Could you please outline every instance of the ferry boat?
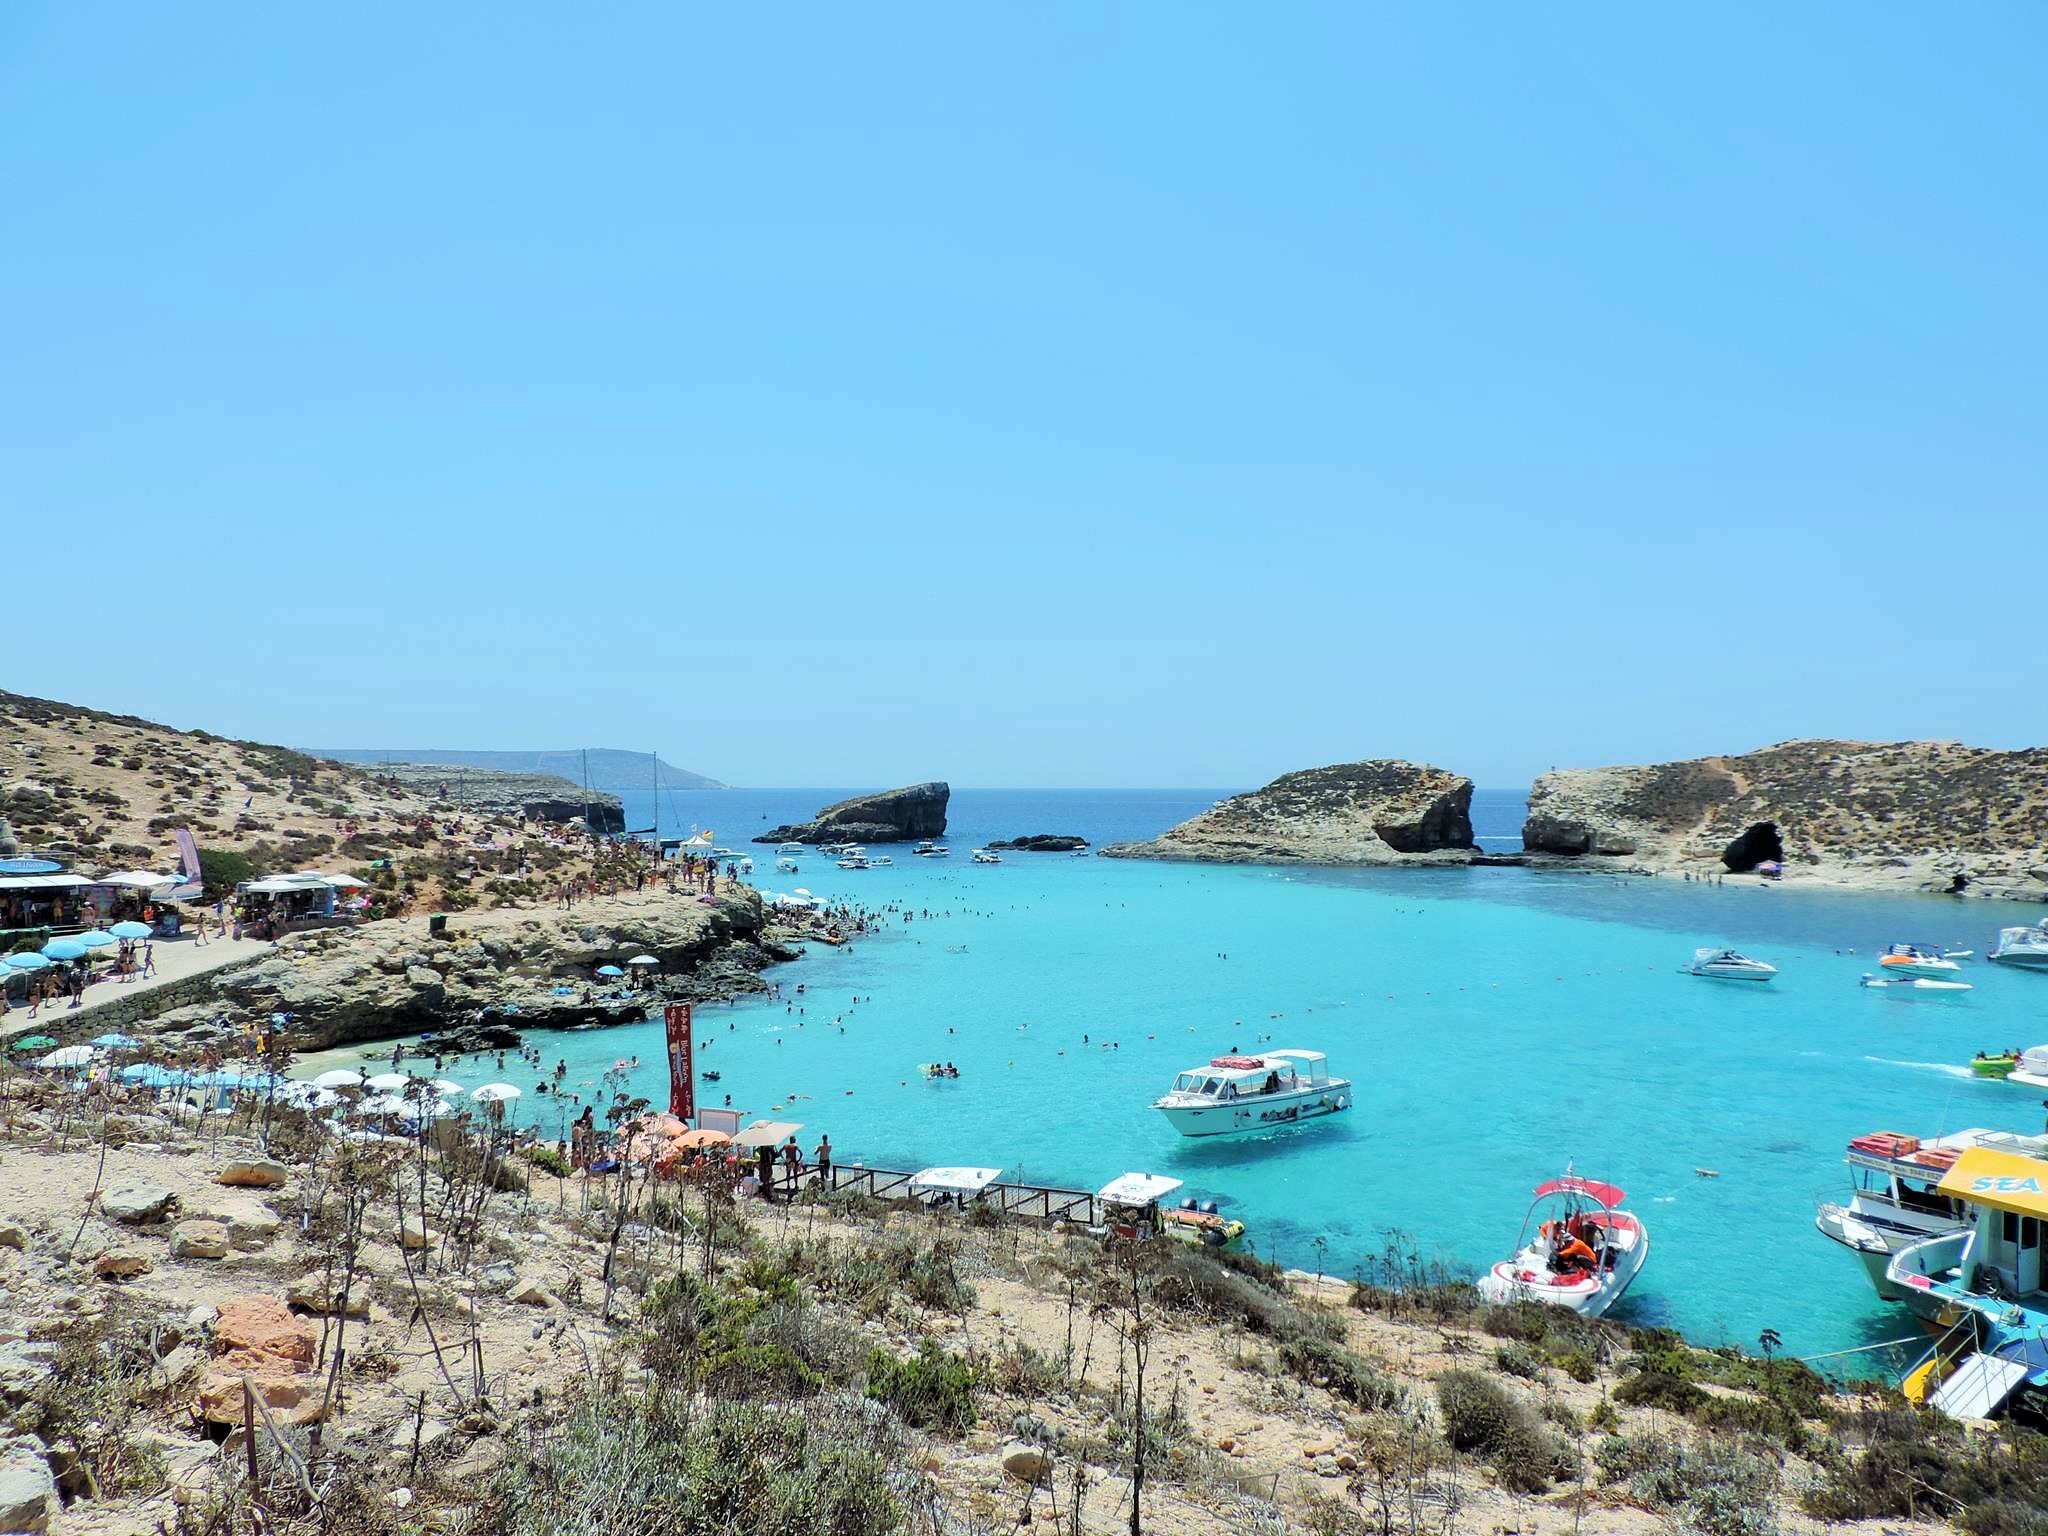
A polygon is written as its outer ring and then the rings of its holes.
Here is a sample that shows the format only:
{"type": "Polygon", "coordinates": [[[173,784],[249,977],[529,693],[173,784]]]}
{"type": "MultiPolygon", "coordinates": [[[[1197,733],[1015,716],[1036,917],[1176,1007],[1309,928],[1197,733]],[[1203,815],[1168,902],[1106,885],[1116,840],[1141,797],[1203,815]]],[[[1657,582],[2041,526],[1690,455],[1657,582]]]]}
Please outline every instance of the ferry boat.
{"type": "Polygon", "coordinates": [[[2032,925],[2001,928],[1997,942],[1988,956],[1994,962],[2023,969],[2048,970],[2048,918],[2032,925]]]}
{"type": "Polygon", "coordinates": [[[1903,1380],[1906,1397],[1961,1421],[2015,1414],[2048,1420],[2048,1273],[2044,1273],[2044,1248],[2048,1248],[2048,1160],[1983,1145],[1964,1150],[1936,1187],[1939,1193],[1964,1203],[1971,1219],[1963,1228],[1911,1244],[1892,1259],[1886,1274],[1919,1316],[1942,1331],[1931,1351],[1903,1380]]]}
{"type": "Polygon", "coordinates": [[[1179,1074],[1168,1092],[1153,1104],[1182,1135],[1191,1137],[1262,1131],[1347,1109],[1353,1100],[1350,1080],[1329,1075],[1324,1052],[1289,1049],[1250,1055],[1221,1056],[1179,1074]]]}
{"type": "Polygon", "coordinates": [[[1617,1186],[1568,1173],[1537,1186],[1512,1258],[1496,1264],[1477,1283],[1481,1298],[1496,1305],[1525,1300],[1561,1306],[1582,1316],[1600,1318],[1620,1300],[1646,1263],[1649,1247],[1647,1231],[1640,1219],[1622,1207],[1627,1194],[1617,1186]]]}
{"type": "Polygon", "coordinates": [[[1247,1229],[1241,1220],[1220,1214],[1214,1202],[1183,1198],[1174,1207],[1163,1204],[1184,1186],[1182,1181],[1166,1176],[1127,1171],[1105,1185],[1095,1197],[1103,1205],[1104,1234],[1139,1241],[1156,1237],[1214,1248],[1228,1248],[1239,1244],[1247,1229]]]}
{"type": "Polygon", "coordinates": [[[1695,950],[1692,962],[1686,969],[1689,974],[1700,977],[1769,982],[1777,973],[1776,968],[1768,963],[1749,958],[1732,949],[1704,947],[1695,950]]]}
{"type": "Polygon", "coordinates": [[[1926,1140],[1892,1131],[1872,1132],[1849,1141],[1844,1160],[1852,1175],[1848,1201],[1830,1198],[1816,1200],[1816,1227],[1824,1236],[1856,1254],[1879,1297],[1893,1302],[1911,1298],[1886,1277],[1892,1258],[1914,1243],[1959,1230],[1970,1222],[1969,1212],[1961,1202],[1939,1191],[1939,1184],[1965,1151],[1984,1146],[2022,1155],[2048,1155],[2048,1139],[1977,1127],[1926,1140]]]}
{"type": "Polygon", "coordinates": [[[1881,972],[1886,977],[1905,976],[1941,981],[1955,981],[1962,969],[1957,961],[1946,957],[1936,948],[1908,943],[1896,943],[1889,946],[1879,957],[1881,972]]]}
{"type": "Polygon", "coordinates": [[[973,863],[993,865],[1003,863],[999,854],[984,848],[972,849],[971,859],[973,863]]]}

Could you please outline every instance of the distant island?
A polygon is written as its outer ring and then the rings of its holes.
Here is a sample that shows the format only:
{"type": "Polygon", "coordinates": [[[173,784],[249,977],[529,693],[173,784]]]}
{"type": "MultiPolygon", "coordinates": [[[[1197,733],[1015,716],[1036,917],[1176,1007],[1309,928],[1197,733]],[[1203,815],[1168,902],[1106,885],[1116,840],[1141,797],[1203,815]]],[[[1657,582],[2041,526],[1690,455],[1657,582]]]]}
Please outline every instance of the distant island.
{"type": "MultiPolygon", "coordinates": [[[[387,764],[416,764],[509,773],[554,775],[578,785],[585,783],[586,761],[589,786],[609,791],[654,789],[656,758],[648,752],[606,748],[557,750],[475,751],[448,749],[306,749],[310,755],[341,762],[375,767],[387,764]]],[[[731,787],[718,780],[660,761],[660,788],[713,790],[731,787]]]]}

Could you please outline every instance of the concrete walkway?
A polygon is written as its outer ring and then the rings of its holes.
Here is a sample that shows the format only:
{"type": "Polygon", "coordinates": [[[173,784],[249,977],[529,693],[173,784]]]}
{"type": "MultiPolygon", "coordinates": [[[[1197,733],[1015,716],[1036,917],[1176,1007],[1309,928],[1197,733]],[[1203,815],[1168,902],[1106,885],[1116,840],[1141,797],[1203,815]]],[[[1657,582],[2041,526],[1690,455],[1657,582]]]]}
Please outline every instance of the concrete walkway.
{"type": "Polygon", "coordinates": [[[149,977],[124,982],[103,979],[87,986],[81,1006],[73,1009],[66,1000],[46,1006],[32,1019],[24,1005],[13,1006],[0,1020],[0,1041],[31,1033],[71,1033],[75,1022],[90,1015],[97,1006],[252,958],[274,947],[270,941],[247,938],[238,940],[210,937],[203,946],[190,936],[155,941],[152,955],[154,970],[149,977]]]}

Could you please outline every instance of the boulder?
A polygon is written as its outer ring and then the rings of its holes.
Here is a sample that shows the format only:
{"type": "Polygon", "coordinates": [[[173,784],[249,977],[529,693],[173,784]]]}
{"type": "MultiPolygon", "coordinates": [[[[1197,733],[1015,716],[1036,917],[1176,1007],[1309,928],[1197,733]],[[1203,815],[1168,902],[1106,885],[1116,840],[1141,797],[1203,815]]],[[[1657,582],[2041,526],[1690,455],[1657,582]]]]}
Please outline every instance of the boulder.
{"type": "Polygon", "coordinates": [[[1086,839],[1077,835],[1036,834],[995,841],[987,845],[991,850],[1047,852],[1074,851],[1086,849],[1089,845],[1086,839]]]}
{"type": "Polygon", "coordinates": [[[101,1212],[110,1220],[131,1225],[150,1224],[162,1220],[176,1201],[175,1192],[157,1185],[137,1183],[120,1185],[102,1192],[98,1201],[101,1212]]]}
{"type": "Polygon", "coordinates": [[[1043,1447],[1016,1441],[1005,1448],[1000,1459],[1006,1474],[1022,1482],[1033,1484],[1041,1483],[1052,1471],[1052,1458],[1043,1447]]]}
{"type": "Polygon", "coordinates": [[[29,1238],[27,1230],[20,1222],[8,1221],[0,1221],[0,1248],[7,1248],[20,1251],[27,1249],[29,1238]]]}
{"type": "Polygon", "coordinates": [[[232,1187],[282,1188],[288,1181],[289,1171],[285,1164],[269,1158],[247,1158],[230,1161],[222,1170],[215,1181],[219,1184],[232,1187]]]}
{"type": "Polygon", "coordinates": [[[812,821],[778,827],[752,840],[757,843],[801,842],[815,844],[829,842],[887,843],[936,838],[944,834],[950,790],[945,782],[933,781],[854,798],[824,807],[812,821]]]}
{"type": "Polygon", "coordinates": [[[213,1326],[216,1357],[224,1360],[246,1355],[257,1362],[279,1362],[310,1366],[315,1357],[319,1335],[316,1327],[293,1314],[283,1302],[269,1296],[245,1296],[221,1302],[213,1326]]]}
{"type": "Polygon", "coordinates": [[[171,1234],[170,1247],[173,1258],[214,1260],[226,1257],[230,1249],[229,1228],[223,1223],[211,1220],[187,1220],[179,1222],[171,1234]]]}
{"type": "MultiPolygon", "coordinates": [[[[285,1300],[292,1306],[320,1315],[330,1315],[341,1311],[341,1297],[340,1276],[330,1277],[323,1271],[317,1271],[297,1278],[287,1287],[285,1300]]],[[[358,1283],[350,1289],[347,1299],[346,1315],[352,1318],[367,1318],[370,1307],[370,1286],[366,1283],[358,1283]]]]}
{"type": "Polygon", "coordinates": [[[409,1251],[419,1251],[428,1247],[431,1240],[430,1235],[422,1221],[417,1218],[406,1218],[399,1227],[397,1237],[400,1246],[409,1251]]]}
{"type": "Polygon", "coordinates": [[[47,1462],[27,1454],[10,1454],[0,1465],[0,1531],[15,1536],[37,1536],[50,1531],[60,1508],[58,1491],[47,1462]]]}
{"type": "Polygon", "coordinates": [[[538,1276],[524,1274],[516,1277],[506,1293],[507,1299],[517,1304],[545,1308],[549,1308],[559,1305],[558,1299],[549,1291],[544,1281],[538,1276]]]}
{"type": "Polygon", "coordinates": [[[318,1345],[318,1331],[311,1323],[292,1314],[284,1303],[266,1295],[235,1298],[220,1304],[214,1326],[215,1360],[199,1385],[197,1410],[208,1423],[234,1426],[243,1423],[242,1381],[246,1377],[262,1400],[284,1424],[301,1425],[316,1422],[327,1413],[323,1382],[311,1368],[318,1345]]]}
{"type": "Polygon", "coordinates": [[[147,1251],[130,1248],[108,1249],[96,1257],[91,1268],[95,1278],[108,1281],[125,1281],[150,1272],[153,1268],[153,1259],[147,1251]]]}
{"type": "Polygon", "coordinates": [[[246,1378],[260,1400],[281,1424],[299,1426],[315,1423],[326,1416],[324,1382],[314,1373],[296,1370],[288,1371],[273,1367],[224,1369],[217,1367],[209,1370],[199,1385],[196,1404],[197,1413],[208,1424],[240,1426],[246,1418],[242,1384],[246,1378]]]}

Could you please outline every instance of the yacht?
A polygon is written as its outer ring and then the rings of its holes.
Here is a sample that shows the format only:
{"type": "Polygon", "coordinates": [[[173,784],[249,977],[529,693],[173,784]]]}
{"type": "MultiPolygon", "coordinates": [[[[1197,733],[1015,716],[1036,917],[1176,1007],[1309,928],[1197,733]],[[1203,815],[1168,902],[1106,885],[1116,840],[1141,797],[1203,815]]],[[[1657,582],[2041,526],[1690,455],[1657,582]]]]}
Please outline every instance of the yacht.
{"type": "Polygon", "coordinates": [[[1306,1050],[1281,1050],[1252,1055],[1220,1056],[1178,1075],[1169,1091],[1153,1104],[1182,1135],[1190,1137],[1262,1131],[1350,1108],[1353,1084],[1347,1079],[1329,1076],[1325,1053],[1306,1050]]]}
{"type": "Polygon", "coordinates": [[[777,846],[776,852],[780,855],[790,856],[799,855],[805,852],[805,845],[795,842],[785,842],[777,846]]]}
{"type": "Polygon", "coordinates": [[[1622,1206],[1627,1194],[1616,1186],[1568,1173],[1537,1186],[1512,1258],[1495,1264],[1477,1283],[1481,1298],[1496,1305],[1528,1300],[1566,1308],[1582,1316],[1599,1318],[1621,1299],[1646,1262],[1650,1244],[1645,1225],[1622,1206]]]}
{"type": "Polygon", "coordinates": [[[1942,1178],[1936,1192],[1962,1202],[1969,1218],[1961,1228],[1915,1242],[1895,1255],[1887,1268],[1887,1280],[1902,1292],[1917,1317],[1943,1331],[1928,1355],[1906,1375],[1900,1387],[1908,1399],[1965,1422],[2017,1411],[2037,1418],[2048,1416],[2048,1272],[2044,1272],[2044,1250],[2048,1250],[2048,1160],[1999,1147],[1979,1146],[1964,1150],[1942,1178]]]}
{"type": "Polygon", "coordinates": [[[2048,970],[2048,918],[2032,925],[2002,928],[1989,957],[1994,962],[2026,969],[2048,970]]]}
{"type": "Polygon", "coordinates": [[[1944,957],[1940,950],[1932,947],[1907,943],[1894,943],[1878,958],[1882,974],[1886,976],[1900,976],[1949,981],[1957,979],[1962,968],[1956,960],[1944,957]]]}
{"type": "Polygon", "coordinates": [[[1964,1203],[1937,1188],[1963,1153],[1975,1147],[1989,1147],[2027,1155],[2048,1155],[2048,1139],[1980,1128],[1969,1128],[1927,1140],[1894,1132],[1878,1131],[1851,1139],[1844,1158],[1851,1175],[1848,1201],[1831,1198],[1816,1201],[1816,1227],[1822,1234],[1857,1255],[1879,1297],[1893,1302],[1909,1298],[1886,1277],[1891,1259],[1911,1244],[1967,1226],[1970,1216],[1964,1203]]]}
{"type": "Polygon", "coordinates": [[[918,856],[943,858],[948,856],[950,851],[946,846],[927,839],[917,843],[913,851],[918,856]]]}
{"type": "Polygon", "coordinates": [[[1732,949],[1704,947],[1695,950],[1692,962],[1686,969],[1690,975],[1710,978],[1769,982],[1777,973],[1776,968],[1770,964],[1747,957],[1732,949]]]}
{"type": "Polygon", "coordinates": [[[1000,855],[985,848],[977,848],[972,851],[971,858],[973,863],[994,865],[1002,862],[1000,855]]]}
{"type": "Polygon", "coordinates": [[[837,867],[843,870],[864,870],[871,866],[865,854],[857,851],[847,851],[837,860],[837,867]]]}

